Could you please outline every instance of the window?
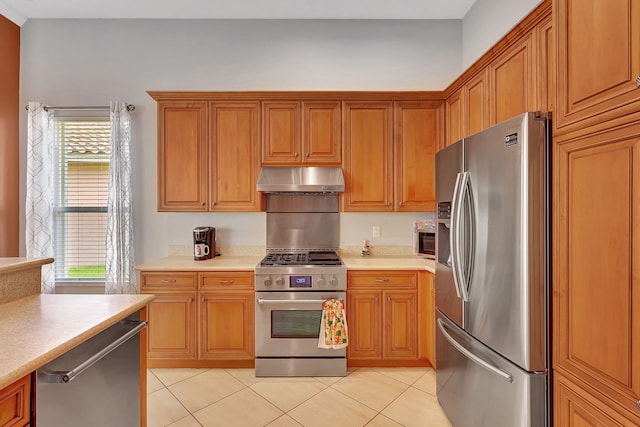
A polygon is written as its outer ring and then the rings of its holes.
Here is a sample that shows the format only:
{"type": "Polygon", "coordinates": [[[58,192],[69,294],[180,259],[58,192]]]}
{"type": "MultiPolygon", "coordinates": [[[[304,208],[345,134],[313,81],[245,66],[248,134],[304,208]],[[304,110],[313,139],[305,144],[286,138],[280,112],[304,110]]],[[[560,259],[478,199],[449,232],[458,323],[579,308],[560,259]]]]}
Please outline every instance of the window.
{"type": "Polygon", "coordinates": [[[55,147],[55,173],[56,179],[53,220],[54,224],[55,282],[104,281],[105,275],[105,249],[110,148],[110,122],[108,117],[71,119],[67,118],[56,118],[54,123],[55,147]]]}

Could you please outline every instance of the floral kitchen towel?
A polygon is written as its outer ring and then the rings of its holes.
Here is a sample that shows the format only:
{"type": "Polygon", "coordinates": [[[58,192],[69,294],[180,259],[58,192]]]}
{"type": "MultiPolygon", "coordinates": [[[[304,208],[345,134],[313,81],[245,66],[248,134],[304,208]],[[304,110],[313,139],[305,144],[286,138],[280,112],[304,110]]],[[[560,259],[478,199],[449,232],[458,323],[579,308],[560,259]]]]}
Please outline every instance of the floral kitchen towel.
{"type": "Polygon", "coordinates": [[[348,337],[345,310],[343,300],[335,299],[328,299],[323,302],[322,307],[321,328],[319,338],[318,347],[326,349],[336,349],[345,348],[348,344],[348,337]]]}

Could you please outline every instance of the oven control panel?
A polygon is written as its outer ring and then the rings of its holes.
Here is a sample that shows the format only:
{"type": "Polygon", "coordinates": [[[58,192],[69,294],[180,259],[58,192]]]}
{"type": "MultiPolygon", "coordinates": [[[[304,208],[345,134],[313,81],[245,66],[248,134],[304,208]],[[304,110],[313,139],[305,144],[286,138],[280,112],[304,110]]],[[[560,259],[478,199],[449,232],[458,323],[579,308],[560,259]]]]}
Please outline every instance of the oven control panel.
{"type": "Polygon", "coordinates": [[[255,286],[256,290],[273,291],[299,291],[322,290],[346,290],[346,274],[262,274],[255,276],[255,286]]]}

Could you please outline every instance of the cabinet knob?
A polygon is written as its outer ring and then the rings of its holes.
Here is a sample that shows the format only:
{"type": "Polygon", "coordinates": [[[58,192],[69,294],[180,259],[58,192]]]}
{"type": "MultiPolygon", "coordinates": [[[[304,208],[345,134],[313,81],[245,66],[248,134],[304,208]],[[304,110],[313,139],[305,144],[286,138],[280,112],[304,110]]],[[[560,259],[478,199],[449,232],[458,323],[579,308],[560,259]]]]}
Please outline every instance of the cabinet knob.
{"type": "Polygon", "coordinates": [[[400,201],[399,206],[403,206],[403,202],[401,202],[400,201]]]}
{"type": "Polygon", "coordinates": [[[391,302],[391,298],[389,297],[387,297],[387,301],[390,302],[391,302]]]}
{"type": "Polygon", "coordinates": [[[206,301],[204,297],[202,297],[201,300],[201,302],[205,302],[206,301]]]}
{"type": "MultiPolygon", "coordinates": [[[[636,404],[637,404],[637,408],[640,412],[640,400],[638,400],[636,404]]],[[[640,76],[639,77],[640,79],[640,76]]]]}
{"type": "MultiPolygon", "coordinates": [[[[636,88],[640,88],[640,76],[639,74],[636,78],[635,82],[636,86],[636,88]]],[[[640,407],[639,408],[640,410],[640,407]]]]}
{"type": "Polygon", "coordinates": [[[212,202],[211,205],[213,208],[215,206],[215,202],[212,202]]]}
{"type": "Polygon", "coordinates": [[[205,202],[202,202],[201,205],[202,206],[204,207],[205,206],[205,202]]]}
{"type": "Polygon", "coordinates": [[[377,297],[375,297],[374,302],[378,302],[379,300],[379,298],[377,297]]]}
{"type": "Polygon", "coordinates": [[[309,153],[305,153],[305,157],[307,158],[311,155],[309,153]]]}
{"type": "Polygon", "coordinates": [[[194,299],[193,298],[189,298],[188,301],[190,303],[194,301],[194,299]]]}
{"type": "Polygon", "coordinates": [[[387,202],[387,206],[391,206],[391,202],[387,202]]]}

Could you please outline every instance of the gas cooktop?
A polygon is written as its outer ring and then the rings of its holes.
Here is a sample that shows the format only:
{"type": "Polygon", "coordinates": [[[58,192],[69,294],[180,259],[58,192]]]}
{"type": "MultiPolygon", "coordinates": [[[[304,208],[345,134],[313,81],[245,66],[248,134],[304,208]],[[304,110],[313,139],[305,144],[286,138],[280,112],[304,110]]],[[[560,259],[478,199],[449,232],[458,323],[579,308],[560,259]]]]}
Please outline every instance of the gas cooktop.
{"type": "Polygon", "coordinates": [[[267,254],[260,264],[262,266],[268,267],[269,266],[341,266],[343,263],[335,251],[310,251],[308,252],[275,252],[267,254]]]}

